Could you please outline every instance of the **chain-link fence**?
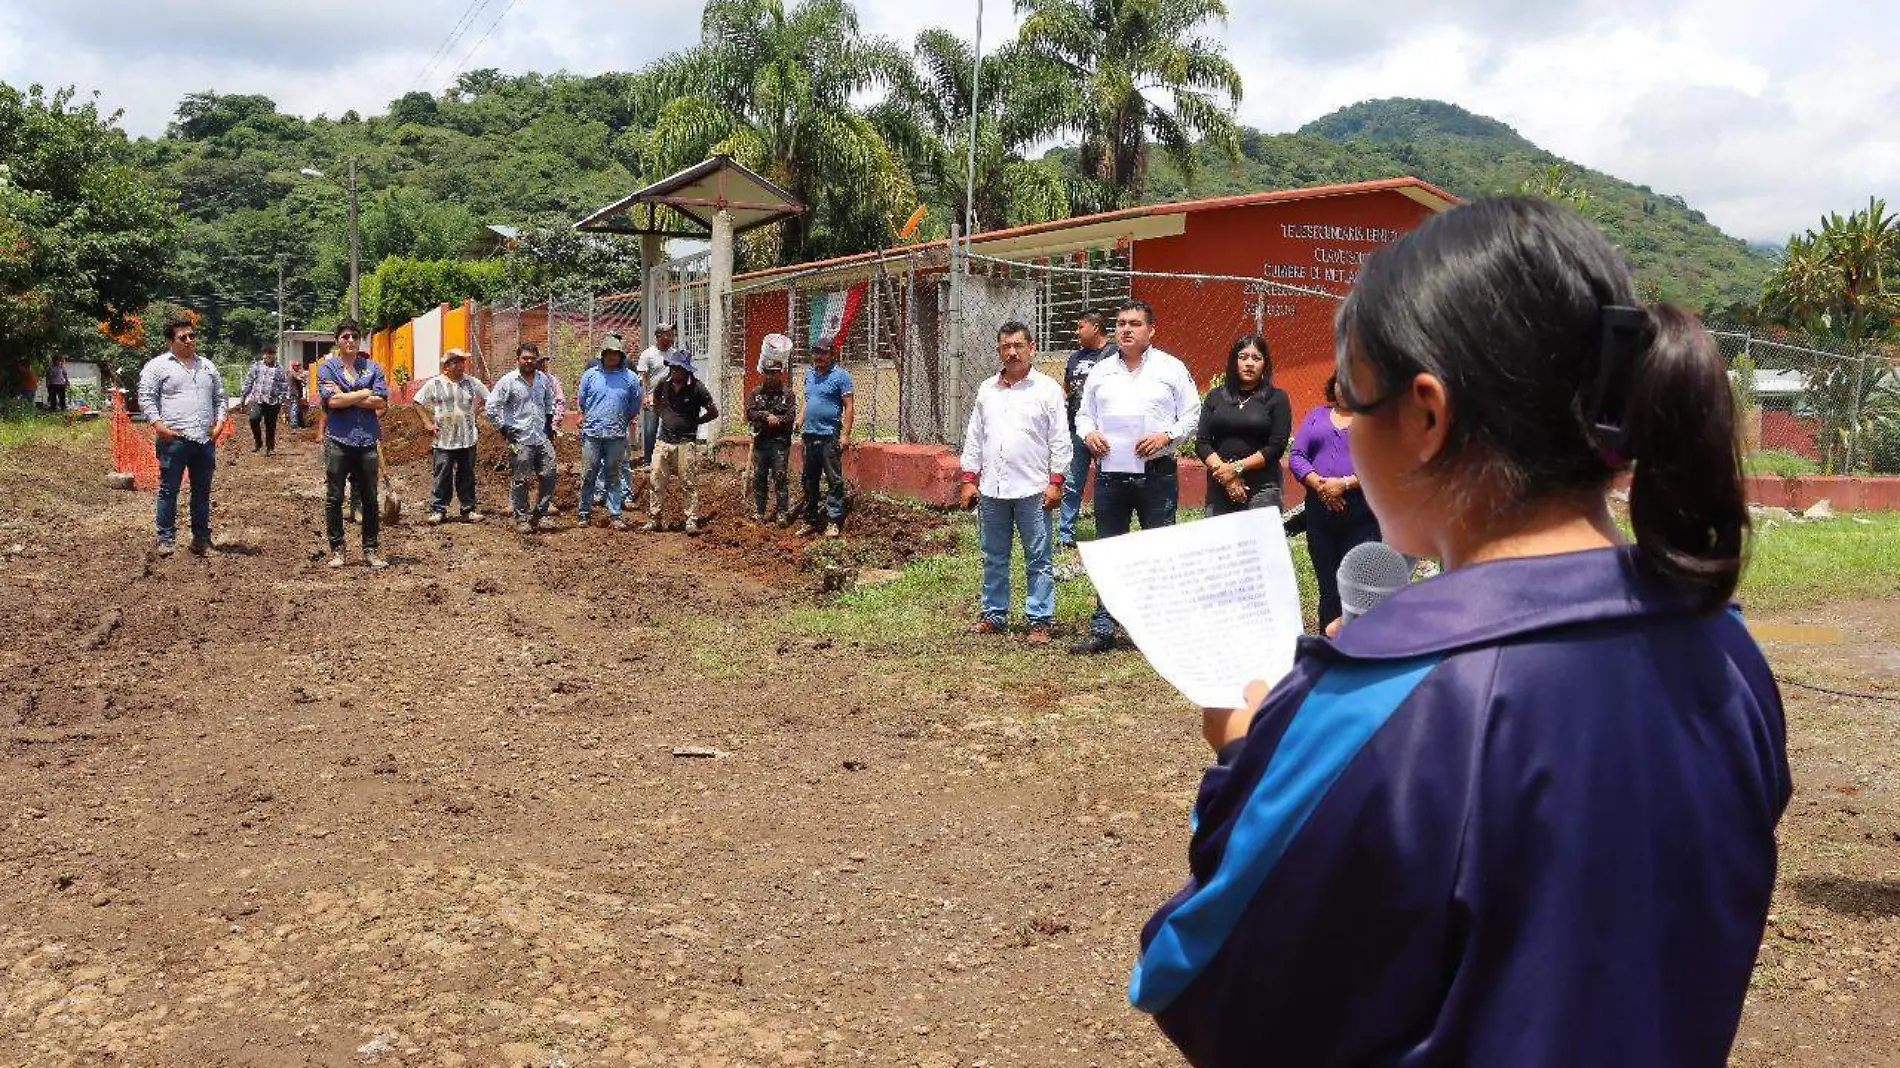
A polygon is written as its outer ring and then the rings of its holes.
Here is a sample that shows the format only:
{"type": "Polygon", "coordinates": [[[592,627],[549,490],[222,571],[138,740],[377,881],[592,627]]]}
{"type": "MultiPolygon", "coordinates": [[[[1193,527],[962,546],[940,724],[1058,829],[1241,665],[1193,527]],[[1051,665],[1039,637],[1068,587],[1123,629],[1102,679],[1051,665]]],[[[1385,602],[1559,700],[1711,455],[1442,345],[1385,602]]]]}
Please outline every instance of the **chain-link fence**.
{"type": "Polygon", "coordinates": [[[1317,402],[1332,365],[1331,323],[1338,296],[1253,278],[1132,271],[1126,249],[1084,251],[1030,261],[971,255],[963,271],[951,270],[951,253],[939,248],[854,260],[839,265],[739,279],[731,296],[732,325],[726,363],[729,399],[737,400],[740,379],[755,372],[759,348],[767,333],[787,333],[802,355],[815,338],[837,336],[840,362],[855,379],[857,437],[875,440],[956,444],[976,389],[997,370],[996,329],[1009,320],[1028,324],[1038,345],[1038,368],[1060,380],[1081,314],[1098,310],[1112,333],[1116,308],[1130,297],[1146,300],[1156,311],[1156,344],[1183,360],[1203,386],[1223,371],[1231,344],[1244,334],[1263,334],[1273,349],[1276,381],[1301,408],[1317,402]]]}
{"type": "MultiPolygon", "coordinates": [[[[642,293],[497,300],[481,308],[476,331],[477,371],[490,379],[511,369],[519,341],[535,341],[569,393],[608,332],[619,333],[633,356],[648,344],[648,322],[676,322],[680,347],[694,355],[708,384],[717,387],[726,432],[739,430],[745,392],[757,383],[759,350],[768,334],[788,334],[801,367],[814,338],[836,336],[840,362],[855,380],[856,437],[866,440],[957,445],[974,392],[996,371],[995,330],[1012,319],[1032,327],[1042,371],[1060,379],[1080,315],[1099,310],[1112,331],[1115,308],[1130,297],[1154,307],[1157,345],[1183,360],[1204,390],[1222,372],[1235,339],[1255,332],[1268,339],[1275,383],[1290,394],[1297,414],[1323,401],[1322,386],[1333,367],[1333,320],[1340,294],[1249,277],[1136,270],[1126,249],[1099,249],[1021,260],[970,254],[952,271],[953,252],[935,247],[735,278],[721,353],[712,353],[710,283],[706,253],[656,264],[642,293]]],[[[1745,449],[1769,468],[1830,473],[1900,473],[1900,371],[1883,352],[1848,353],[1812,339],[1719,329],[1713,333],[1733,374],[1744,415],[1745,449]]]]}
{"type": "Polygon", "coordinates": [[[1754,466],[1786,473],[1802,472],[1900,474],[1900,370],[1880,351],[1847,352],[1824,341],[1784,334],[1769,336],[1750,331],[1711,331],[1730,370],[1742,413],[1744,453],[1755,455],[1754,466]]]}

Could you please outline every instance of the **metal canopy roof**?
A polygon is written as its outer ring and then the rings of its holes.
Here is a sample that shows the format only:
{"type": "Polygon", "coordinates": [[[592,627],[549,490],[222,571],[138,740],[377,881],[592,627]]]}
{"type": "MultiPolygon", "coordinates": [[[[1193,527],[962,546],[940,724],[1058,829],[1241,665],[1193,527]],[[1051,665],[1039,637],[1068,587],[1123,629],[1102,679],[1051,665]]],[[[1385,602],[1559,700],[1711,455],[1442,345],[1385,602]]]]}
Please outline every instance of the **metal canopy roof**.
{"type": "Polygon", "coordinates": [[[576,223],[575,230],[623,234],[651,234],[676,237],[702,237],[710,233],[713,217],[720,208],[728,210],[737,234],[804,212],[807,208],[773,183],[728,157],[716,155],[633,193],[593,213],[576,223]]]}

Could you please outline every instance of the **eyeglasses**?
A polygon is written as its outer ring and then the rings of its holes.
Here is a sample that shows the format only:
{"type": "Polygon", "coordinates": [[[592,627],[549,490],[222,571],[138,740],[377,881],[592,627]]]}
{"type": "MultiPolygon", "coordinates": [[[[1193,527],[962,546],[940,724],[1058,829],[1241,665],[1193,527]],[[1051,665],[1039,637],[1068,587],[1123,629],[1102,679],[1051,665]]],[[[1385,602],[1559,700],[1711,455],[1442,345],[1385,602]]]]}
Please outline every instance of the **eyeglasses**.
{"type": "Polygon", "coordinates": [[[190,342],[191,341],[195,341],[195,334],[191,333],[181,333],[175,336],[177,340],[190,342]]]}

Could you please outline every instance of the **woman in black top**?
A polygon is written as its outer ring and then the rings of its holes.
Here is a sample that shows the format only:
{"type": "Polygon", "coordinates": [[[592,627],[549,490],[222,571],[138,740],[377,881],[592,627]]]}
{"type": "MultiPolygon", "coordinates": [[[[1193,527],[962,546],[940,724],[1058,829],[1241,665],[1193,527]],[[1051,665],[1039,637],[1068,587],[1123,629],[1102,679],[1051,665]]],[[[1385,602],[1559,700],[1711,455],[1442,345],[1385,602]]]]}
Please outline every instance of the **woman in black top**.
{"type": "Polygon", "coordinates": [[[1281,507],[1281,462],[1291,431],[1291,410],[1288,395],[1272,384],[1270,346],[1262,336],[1251,334],[1238,338],[1232,345],[1223,382],[1208,391],[1199,420],[1195,452],[1209,471],[1205,513],[1211,517],[1253,508],[1281,507]]]}

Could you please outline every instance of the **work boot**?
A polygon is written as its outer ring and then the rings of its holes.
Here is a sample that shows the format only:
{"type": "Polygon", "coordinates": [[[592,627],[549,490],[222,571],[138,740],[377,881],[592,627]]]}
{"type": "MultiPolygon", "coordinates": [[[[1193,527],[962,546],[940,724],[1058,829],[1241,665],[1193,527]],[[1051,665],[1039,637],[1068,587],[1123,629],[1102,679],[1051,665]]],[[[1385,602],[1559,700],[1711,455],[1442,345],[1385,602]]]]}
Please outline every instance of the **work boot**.
{"type": "Polygon", "coordinates": [[[1052,636],[1050,624],[1045,623],[1032,623],[1028,628],[1025,637],[1027,643],[1035,645],[1049,644],[1052,636]]]}
{"type": "Polygon", "coordinates": [[[1069,648],[1069,653],[1073,655],[1092,655],[1105,653],[1113,649],[1115,644],[1113,635],[1092,634],[1069,648]]]}
{"type": "Polygon", "coordinates": [[[209,539],[203,539],[195,538],[190,542],[189,551],[194,555],[202,558],[207,554],[212,544],[209,539]]]}
{"type": "Polygon", "coordinates": [[[171,541],[159,541],[155,547],[155,551],[156,555],[162,558],[168,558],[174,554],[175,550],[175,543],[171,541]]]}
{"type": "Polygon", "coordinates": [[[1006,626],[987,617],[980,617],[971,628],[973,634],[980,635],[993,635],[1006,633],[1006,626]]]}

